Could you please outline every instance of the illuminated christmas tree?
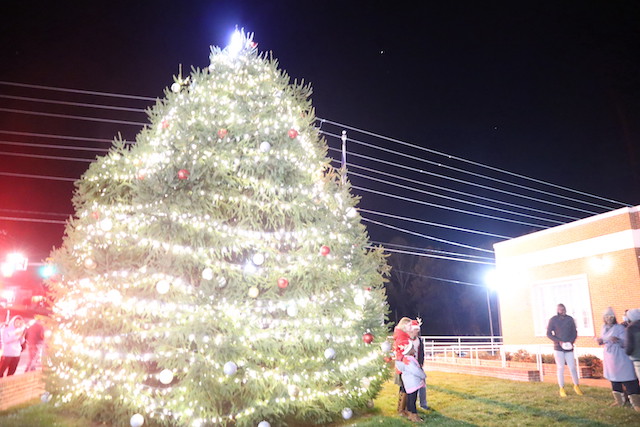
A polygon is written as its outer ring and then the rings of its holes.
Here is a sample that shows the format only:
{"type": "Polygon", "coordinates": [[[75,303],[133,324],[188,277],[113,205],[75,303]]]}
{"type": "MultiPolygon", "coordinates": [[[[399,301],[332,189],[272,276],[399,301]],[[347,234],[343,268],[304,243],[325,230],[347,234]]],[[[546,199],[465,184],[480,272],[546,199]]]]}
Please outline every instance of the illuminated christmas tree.
{"type": "Polygon", "coordinates": [[[68,224],[63,244],[51,254],[60,273],[48,283],[54,296],[54,313],[59,325],[50,342],[51,367],[47,387],[54,402],[78,408],[86,415],[118,425],[258,425],[309,422],[322,423],[342,416],[349,419],[353,411],[369,404],[387,377],[386,304],[383,283],[387,267],[381,248],[371,248],[347,182],[330,165],[325,141],[320,137],[309,97],[310,87],[293,83],[268,55],[259,55],[251,37],[237,32],[235,42],[224,50],[212,48],[210,66],[176,81],[149,113],[151,123],[140,132],[133,146],[117,139],[109,153],[92,164],[77,184],[74,200],[76,215],[68,224]]]}

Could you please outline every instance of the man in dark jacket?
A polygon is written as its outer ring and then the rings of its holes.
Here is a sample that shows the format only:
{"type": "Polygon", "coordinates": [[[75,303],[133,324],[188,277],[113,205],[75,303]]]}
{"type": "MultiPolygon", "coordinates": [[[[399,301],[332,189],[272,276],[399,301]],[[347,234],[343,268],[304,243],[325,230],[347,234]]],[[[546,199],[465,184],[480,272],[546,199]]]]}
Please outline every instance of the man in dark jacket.
{"type": "Polygon", "coordinates": [[[549,321],[547,329],[547,337],[554,342],[554,354],[557,370],[557,378],[559,387],[559,393],[561,397],[567,397],[564,387],[564,367],[565,363],[569,368],[574,385],[574,391],[579,395],[584,395],[579,386],[579,381],[573,349],[573,345],[577,337],[577,330],[575,322],[573,318],[566,314],[566,307],[562,304],[558,304],[557,309],[557,315],[552,317],[549,321]]]}
{"type": "MultiPolygon", "coordinates": [[[[412,320],[410,328],[409,336],[412,343],[413,343],[419,365],[424,368],[424,344],[420,335],[421,329],[422,321],[419,317],[417,320],[412,320]]],[[[428,410],[430,409],[427,402],[426,389],[426,378],[425,380],[425,387],[420,389],[418,394],[419,398],[420,406],[423,410],[428,410]]]]}
{"type": "Polygon", "coordinates": [[[632,361],[633,362],[636,375],[640,379],[640,308],[629,310],[628,315],[630,323],[626,330],[626,344],[625,351],[632,361]]]}

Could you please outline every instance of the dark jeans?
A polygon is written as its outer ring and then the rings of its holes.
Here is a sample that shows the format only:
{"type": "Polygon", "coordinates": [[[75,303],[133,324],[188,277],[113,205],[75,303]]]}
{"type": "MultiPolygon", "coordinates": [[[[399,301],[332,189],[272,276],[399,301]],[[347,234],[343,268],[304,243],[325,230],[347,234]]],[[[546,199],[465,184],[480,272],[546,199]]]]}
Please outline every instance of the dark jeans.
{"type": "Polygon", "coordinates": [[[625,389],[628,395],[640,394],[640,387],[638,379],[622,382],[615,382],[611,381],[612,390],[617,392],[624,393],[623,387],[625,389]]]}
{"type": "Polygon", "coordinates": [[[408,393],[407,396],[407,411],[413,413],[417,413],[416,402],[418,395],[418,390],[417,390],[412,393],[408,393]]]}
{"type": "Polygon", "coordinates": [[[7,371],[7,376],[14,375],[20,359],[20,356],[14,357],[7,356],[3,356],[0,360],[0,377],[3,377],[6,369],[7,371]]]}

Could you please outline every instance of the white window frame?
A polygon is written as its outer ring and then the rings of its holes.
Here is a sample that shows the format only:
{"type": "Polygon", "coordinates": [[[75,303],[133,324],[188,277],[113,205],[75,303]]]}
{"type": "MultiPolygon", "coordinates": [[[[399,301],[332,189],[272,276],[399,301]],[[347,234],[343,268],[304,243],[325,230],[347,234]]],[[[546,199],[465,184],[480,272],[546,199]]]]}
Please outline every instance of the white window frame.
{"type": "Polygon", "coordinates": [[[532,283],[532,311],[535,336],[546,336],[546,331],[549,319],[557,313],[557,305],[561,303],[565,305],[568,314],[574,318],[579,336],[595,336],[589,286],[586,273],[581,275],[568,276],[532,283]]]}

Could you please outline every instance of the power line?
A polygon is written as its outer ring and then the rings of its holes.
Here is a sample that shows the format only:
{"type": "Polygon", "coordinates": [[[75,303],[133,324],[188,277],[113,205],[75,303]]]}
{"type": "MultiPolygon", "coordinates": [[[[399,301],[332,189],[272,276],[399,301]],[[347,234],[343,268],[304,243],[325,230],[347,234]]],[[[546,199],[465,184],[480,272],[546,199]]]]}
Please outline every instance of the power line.
{"type": "Polygon", "coordinates": [[[372,136],[416,149],[463,162],[519,178],[546,185],[563,190],[576,193],[585,196],[620,205],[629,206],[628,204],[577,190],[555,184],[509,171],[466,159],[412,144],[396,139],[336,122],[325,119],[321,119],[322,121],[341,127],[356,131],[367,135],[372,136]]]}
{"type": "Polygon", "coordinates": [[[62,224],[66,224],[66,221],[57,220],[37,219],[14,217],[12,217],[0,216],[0,220],[14,221],[23,222],[43,223],[62,224]]]}
{"type": "Polygon", "coordinates": [[[39,158],[43,159],[58,160],[62,160],[82,162],[89,162],[89,163],[94,161],[94,159],[82,159],[70,157],[53,156],[45,155],[41,155],[21,153],[17,153],[0,151],[0,155],[4,155],[18,157],[39,158]]]}
{"type": "Polygon", "coordinates": [[[102,148],[82,147],[50,144],[25,143],[21,142],[5,141],[0,140],[0,145],[9,145],[25,147],[43,148],[64,149],[66,150],[83,151],[108,152],[110,149],[102,148]]]}
{"type": "MultiPolygon", "coordinates": [[[[440,259],[452,261],[471,263],[476,264],[491,265],[495,265],[495,263],[480,261],[464,259],[450,257],[437,255],[427,254],[415,252],[399,250],[384,248],[384,251],[394,253],[406,254],[411,255],[415,255],[424,257],[440,259]]],[[[366,246],[369,248],[374,248],[371,246],[366,246]]]]}
{"type": "Polygon", "coordinates": [[[64,101],[54,100],[50,100],[39,98],[35,98],[19,96],[5,95],[0,94],[0,98],[18,100],[32,102],[44,103],[58,105],[74,106],[90,108],[103,109],[140,113],[145,113],[145,109],[124,107],[96,104],[88,103],[84,103],[64,101]]]}
{"type": "Polygon", "coordinates": [[[363,220],[367,222],[402,232],[431,240],[437,241],[443,243],[475,250],[489,253],[493,253],[493,251],[469,245],[467,245],[443,239],[438,238],[398,227],[394,226],[388,224],[362,217],[363,220]]]}
{"type": "Polygon", "coordinates": [[[396,244],[387,242],[371,241],[371,243],[382,245],[383,247],[388,248],[392,247],[411,250],[420,253],[431,253],[443,255],[449,255],[462,257],[469,258],[482,259],[486,260],[493,261],[493,258],[489,257],[480,256],[454,252],[440,250],[429,248],[420,248],[412,246],[406,245],[396,244]]]}
{"type": "Polygon", "coordinates": [[[63,88],[39,85],[28,84],[11,82],[4,81],[0,81],[0,84],[10,86],[18,87],[22,87],[55,91],[73,93],[93,95],[99,96],[112,97],[141,100],[150,101],[156,101],[157,98],[142,96],[119,94],[104,92],[93,91],[63,88]]]}
{"type": "Polygon", "coordinates": [[[564,222],[544,218],[520,213],[499,208],[481,204],[465,200],[455,198],[407,186],[382,180],[355,172],[351,172],[350,175],[357,176],[388,185],[404,189],[413,191],[431,196],[435,196],[463,204],[482,208],[499,212],[527,218],[550,222],[558,225],[564,222]]]}
{"type": "MultiPolygon", "coordinates": [[[[422,158],[393,150],[349,138],[348,141],[389,153],[414,160],[422,162],[435,166],[474,176],[480,178],[489,180],[539,193],[564,199],[610,210],[611,208],[606,206],[593,203],[558,194],[551,193],[547,191],[534,188],[492,177],[458,168],[422,158]]],[[[617,202],[621,204],[623,202],[617,202]]]]}
{"type": "Polygon", "coordinates": [[[67,217],[71,215],[69,214],[58,213],[50,212],[36,211],[22,210],[12,209],[0,208],[0,211],[5,212],[15,213],[34,214],[38,215],[55,216],[60,216],[67,217]]]}
{"type": "Polygon", "coordinates": [[[362,208],[358,208],[358,211],[398,219],[406,221],[418,223],[426,225],[450,229],[465,232],[489,236],[504,239],[509,239],[512,237],[485,232],[442,224],[430,222],[422,220],[390,214],[377,211],[369,210],[362,208]]]}
{"type": "Polygon", "coordinates": [[[414,276],[426,278],[450,283],[466,285],[471,286],[480,287],[485,289],[489,288],[487,286],[475,283],[460,281],[451,279],[447,279],[436,277],[414,273],[396,269],[392,269],[392,273],[395,272],[414,276]]]}
{"type": "Polygon", "coordinates": [[[56,177],[54,176],[40,175],[26,174],[18,173],[0,172],[0,176],[7,176],[23,178],[28,178],[61,181],[74,182],[78,180],[75,178],[56,177]]]}
{"type": "Polygon", "coordinates": [[[418,200],[406,197],[380,191],[358,186],[352,185],[352,188],[400,200],[408,201],[414,203],[438,208],[481,217],[528,226],[542,229],[549,228],[541,225],[494,216],[461,209],[446,206],[418,200]]]}
{"type": "MultiPolygon", "coordinates": [[[[556,216],[572,220],[578,220],[579,218],[533,208],[486,197],[480,196],[465,192],[420,181],[373,169],[358,165],[359,164],[350,163],[348,167],[359,169],[375,173],[397,179],[428,187],[450,192],[491,202],[517,208],[556,216]]],[[[366,175],[358,175],[366,178],[366,175]]],[[[410,187],[408,188],[417,189],[414,187],[410,187]]]]}
{"type": "MultiPolygon", "coordinates": [[[[586,210],[541,199],[522,194],[509,191],[456,178],[445,175],[416,168],[381,159],[352,152],[348,155],[364,159],[373,161],[423,174],[468,185],[517,197],[563,208],[577,211],[592,215],[598,214],[598,212],[590,211],[586,210]]],[[[338,138],[338,136],[334,134],[329,134],[325,132],[326,135],[338,138]]],[[[330,150],[339,151],[338,149],[333,148],[329,148],[330,150]]],[[[357,141],[351,140],[352,141],[358,143],[357,141]]]]}
{"type": "Polygon", "coordinates": [[[87,141],[100,142],[105,142],[110,143],[113,141],[112,139],[84,137],[70,136],[61,135],[47,134],[37,133],[0,130],[0,133],[23,136],[33,136],[38,137],[58,139],[71,140],[87,141]]]}
{"type": "Polygon", "coordinates": [[[71,115],[40,112],[24,110],[4,108],[0,108],[0,111],[22,114],[31,115],[69,119],[91,121],[118,124],[141,126],[145,126],[147,123],[125,121],[121,120],[109,119],[104,119],[100,118],[71,115]]]}

